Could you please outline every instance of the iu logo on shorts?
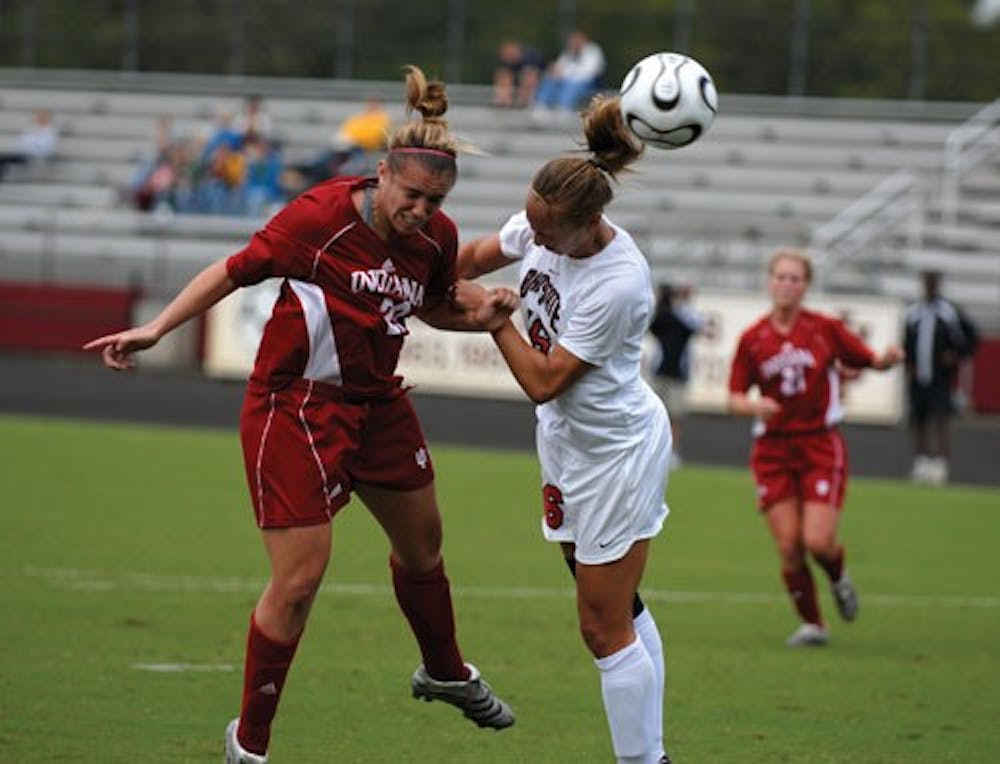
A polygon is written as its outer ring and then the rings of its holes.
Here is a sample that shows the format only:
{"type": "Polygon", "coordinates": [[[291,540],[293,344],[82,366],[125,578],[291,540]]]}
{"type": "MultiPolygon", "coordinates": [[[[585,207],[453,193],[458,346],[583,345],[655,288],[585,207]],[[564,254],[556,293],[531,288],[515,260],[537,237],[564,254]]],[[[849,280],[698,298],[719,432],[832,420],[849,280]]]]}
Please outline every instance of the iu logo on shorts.
{"type": "Polygon", "coordinates": [[[429,463],[429,459],[427,451],[425,447],[421,447],[415,452],[414,456],[416,464],[423,470],[427,469],[429,463]]]}
{"type": "Polygon", "coordinates": [[[546,484],[543,488],[543,508],[546,525],[553,529],[558,529],[564,522],[563,497],[560,489],[554,485],[550,484],[546,484]]]}

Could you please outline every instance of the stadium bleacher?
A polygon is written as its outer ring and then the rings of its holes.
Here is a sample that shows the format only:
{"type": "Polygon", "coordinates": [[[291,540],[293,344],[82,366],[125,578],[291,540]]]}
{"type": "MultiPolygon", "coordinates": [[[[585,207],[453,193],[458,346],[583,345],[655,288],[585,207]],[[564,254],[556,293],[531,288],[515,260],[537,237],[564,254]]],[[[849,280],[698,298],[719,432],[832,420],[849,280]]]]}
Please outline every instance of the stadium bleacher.
{"type": "MultiPolygon", "coordinates": [[[[722,97],[723,110],[706,139],[680,152],[649,151],[635,172],[625,176],[610,213],[636,233],[659,280],[687,280],[706,285],[756,289],[761,285],[761,264],[768,250],[780,244],[809,245],[816,229],[903,167],[924,183],[926,203],[918,240],[901,230],[887,230],[825,285],[910,298],[917,295],[917,271],[931,266],[945,271],[948,294],[964,305],[986,330],[1000,330],[1000,163],[994,155],[963,177],[955,222],[945,222],[938,198],[945,140],[978,105],[925,110],[909,116],[904,105],[838,111],[830,101],[797,110],[787,100],[722,97]]],[[[246,88],[225,78],[198,77],[196,90],[184,92],[191,79],[136,76],[105,88],[93,76],[76,85],[36,87],[20,78],[0,76],[0,144],[10,141],[39,107],[51,108],[62,131],[58,154],[49,164],[11,172],[0,184],[0,280],[133,286],[159,297],[169,296],[202,266],[242,245],[261,220],[136,212],[121,194],[151,144],[155,120],[169,114],[178,133],[206,132],[219,109],[237,110],[246,88]]],[[[465,238],[491,231],[522,204],[529,180],[543,159],[579,148],[579,135],[570,128],[538,129],[520,111],[497,111],[468,96],[469,86],[453,91],[449,120],[453,129],[482,153],[461,157],[461,179],[446,204],[465,238]]],[[[264,92],[267,105],[289,161],[305,159],[327,144],[332,129],[369,94],[381,93],[394,120],[403,119],[397,83],[361,84],[333,99],[312,86],[264,92]]]]}

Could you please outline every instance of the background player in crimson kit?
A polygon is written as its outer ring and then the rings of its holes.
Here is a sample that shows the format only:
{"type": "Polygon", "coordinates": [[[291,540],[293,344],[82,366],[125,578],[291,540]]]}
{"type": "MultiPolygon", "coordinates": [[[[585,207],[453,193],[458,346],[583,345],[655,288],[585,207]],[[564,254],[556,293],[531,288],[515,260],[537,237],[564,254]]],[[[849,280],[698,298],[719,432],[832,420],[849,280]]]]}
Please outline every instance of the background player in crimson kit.
{"type": "Polygon", "coordinates": [[[498,233],[463,244],[459,257],[459,274],[471,278],[520,260],[521,311],[528,334],[527,342],[508,320],[492,332],[497,345],[521,387],[537,405],[536,441],[542,475],[543,533],[548,541],[560,543],[567,563],[576,577],[579,629],[600,673],[602,696],[617,761],[638,764],[670,763],[663,746],[664,654],[656,622],[636,592],[645,568],[651,539],[659,533],[669,510],[664,502],[672,439],[669,417],[661,401],[640,375],[641,343],[654,314],[654,293],[648,264],[630,235],[602,214],[613,197],[611,181],[643,152],[621,120],[618,99],[597,97],[584,117],[584,131],[591,157],[561,157],[548,162],[534,175],[524,210],[511,217],[498,233]]]}
{"type": "Polygon", "coordinates": [[[858,609],[857,594],[844,566],[845,552],[836,535],[846,487],[848,464],[844,440],[836,426],[842,417],[839,390],[839,364],[852,368],[888,369],[903,358],[902,350],[892,346],[878,356],[841,321],[801,307],[812,276],[811,260],[800,249],[782,248],[773,253],[768,266],[771,311],[742,333],[732,364],[729,386],[729,410],[735,414],[755,417],[751,466],[757,488],[759,506],[765,515],[779,553],[782,576],[802,623],[786,642],[790,646],[824,645],[829,641],[806,556],[807,552],[829,576],[840,615],[847,621],[855,619],[858,609]],[[761,395],[753,400],[746,393],[756,385],[761,395]]]}
{"type": "Polygon", "coordinates": [[[432,462],[418,421],[395,368],[411,314],[438,328],[473,330],[508,316],[518,300],[512,291],[456,282],[457,230],[440,206],[456,181],[456,142],[443,119],[448,103],[443,83],[427,82],[419,68],[409,67],[406,79],[408,109],[422,115],[394,131],[376,178],[337,178],[310,189],[279,212],[240,252],[205,269],[149,324],[94,340],[85,347],[102,350],[105,363],[116,370],[131,367],[130,353],[150,347],[180,323],[200,314],[239,287],[277,276],[285,280],[263,335],[241,413],[241,437],[252,504],[270,562],[271,577],[250,618],[241,713],[226,729],[227,762],[266,762],[271,727],[285,679],[331,553],[331,519],[355,491],[384,530],[391,543],[390,566],[397,600],[418,641],[423,660],[411,680],[413,696],[456,704],[477,725],[499,729],[515,722],[510,708],[495,696],[474,666],[464,662],[457,644],[450,591],[441,555],[441,519],[435,497],[432,462]]]}

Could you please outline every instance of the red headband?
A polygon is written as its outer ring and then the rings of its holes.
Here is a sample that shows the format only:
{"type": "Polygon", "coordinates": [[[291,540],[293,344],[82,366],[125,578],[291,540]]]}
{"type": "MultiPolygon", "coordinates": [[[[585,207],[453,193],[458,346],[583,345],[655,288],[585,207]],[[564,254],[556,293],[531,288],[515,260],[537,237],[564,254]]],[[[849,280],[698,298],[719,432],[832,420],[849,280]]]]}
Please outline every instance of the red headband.
{"type": "Polygon", "coordinates": [[[439,149],[420,147],[398,147],[390,150],[390,153],[403,153],[426,154],[444,157],[446,157],[455,162],[456,157],[453,153],[439,149]]]}

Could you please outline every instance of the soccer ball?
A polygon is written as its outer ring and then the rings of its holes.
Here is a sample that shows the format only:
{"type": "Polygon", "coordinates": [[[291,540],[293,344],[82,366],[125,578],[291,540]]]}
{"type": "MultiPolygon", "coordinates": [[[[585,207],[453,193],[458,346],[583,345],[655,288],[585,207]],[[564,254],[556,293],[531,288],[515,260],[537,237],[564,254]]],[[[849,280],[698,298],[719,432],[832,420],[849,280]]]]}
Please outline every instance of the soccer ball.
{"type": "Polygon", "coordinates": [[[625,123],[637,137],[650,146],[666,149],[674,149],[689,145],[698,139],[711,125],[717,110],[717,93],[711,77],[702,65],[692,58],[675,52],[660,52],[648,56],[636,63],[625,76],[620,91],[620,108],[625,123]]]}

